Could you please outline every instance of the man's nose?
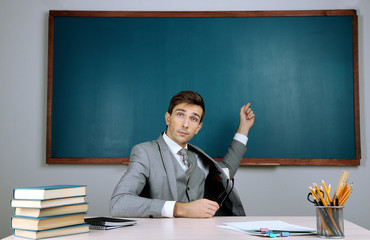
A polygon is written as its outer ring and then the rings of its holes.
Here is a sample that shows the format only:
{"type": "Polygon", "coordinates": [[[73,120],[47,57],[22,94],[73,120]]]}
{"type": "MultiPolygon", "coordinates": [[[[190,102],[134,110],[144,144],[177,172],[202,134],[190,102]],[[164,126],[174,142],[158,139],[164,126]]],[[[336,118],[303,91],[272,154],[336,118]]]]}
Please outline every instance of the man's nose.
{"type": "Polygon", "coordinates": [[[183,123],[183,127],[189,128],[188,127],[189,123],[189,119],[187,118],[185,118],[183,123]]]}

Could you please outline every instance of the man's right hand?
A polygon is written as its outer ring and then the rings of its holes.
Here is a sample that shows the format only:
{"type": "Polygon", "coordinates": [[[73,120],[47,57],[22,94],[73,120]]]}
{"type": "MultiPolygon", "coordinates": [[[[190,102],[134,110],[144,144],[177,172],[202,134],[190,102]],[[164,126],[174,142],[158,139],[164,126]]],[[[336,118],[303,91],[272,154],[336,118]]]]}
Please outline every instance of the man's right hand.
{"type": "Polygon", "coordinates": [[[216,212],[219,208],[219,204],[216,202],[206,199],[200,199],[187,203],[177,202],[175,203],[174,212],[173,216],[176,217],[197,218],[210,218],[214,216],[216,212]]]}

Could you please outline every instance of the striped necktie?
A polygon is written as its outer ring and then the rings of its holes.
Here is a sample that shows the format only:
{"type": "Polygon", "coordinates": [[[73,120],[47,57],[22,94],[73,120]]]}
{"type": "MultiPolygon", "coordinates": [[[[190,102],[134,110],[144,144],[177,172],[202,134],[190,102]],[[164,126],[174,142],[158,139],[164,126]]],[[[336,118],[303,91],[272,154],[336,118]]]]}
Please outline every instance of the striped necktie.
{"type": "Polygon", "coordinates": [[[182,162],[183,162],[186,167],[187,165],[186,176],[186,181],[188,181],[190,177],[191,172],[193,165],[193,164],[189,159],[188,154],[188,150],[186,149],[182,149],[177,153],[182,156],[182,162]]]}

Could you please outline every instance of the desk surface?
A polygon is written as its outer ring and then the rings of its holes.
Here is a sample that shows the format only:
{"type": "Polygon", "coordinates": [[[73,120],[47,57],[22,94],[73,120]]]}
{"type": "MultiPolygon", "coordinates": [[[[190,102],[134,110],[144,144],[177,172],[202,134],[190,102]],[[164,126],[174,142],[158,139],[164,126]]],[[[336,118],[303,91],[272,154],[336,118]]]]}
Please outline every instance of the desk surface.
{"type": "MultiPolygon", "coordinates": [[[[160,240],[191,239],[210,239],[214,240],[221,239],[231,239],[235,240],[242,239],[265,239],[263,238],[249,235],[235,231],[218,228],[217,225],[227,222],[258,221],[279,220],[292,224],[316,228],[316,221],[315,217],[265,217],[216,217],[209,219],[187,219],[183,218],[159,219],[153,219],[141,218],[137,219],[137,224],[133,226],[120,228],[111,230],[93,230],[89,233],[67,236],[68,237],[49,238],[50,240],[54,239],[59,240],[100,240],[105,239],[109,240],[122,239],[127,240],[136,239],[156,239],[160,240]]],[[[344,224],[345,236],[345,240],[370,240],[370,231],[357,225],[345,220],[344,224]]],[[[314,239],[321,239],[313,235],[307,236],[290,236],[288,240],[301,239],[299,240],[314,239]]],[[[12,236],[10,236],[4,239],[6,240],[23,239],[12,236]]]]}

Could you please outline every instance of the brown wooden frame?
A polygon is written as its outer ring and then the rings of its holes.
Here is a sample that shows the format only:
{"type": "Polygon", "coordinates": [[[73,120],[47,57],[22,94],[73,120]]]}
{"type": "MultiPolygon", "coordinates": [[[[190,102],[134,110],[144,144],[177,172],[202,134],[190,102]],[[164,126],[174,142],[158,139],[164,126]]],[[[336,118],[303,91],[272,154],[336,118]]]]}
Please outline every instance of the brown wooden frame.
{"type": "MultiPolygon", "coordinates": [[[[310,10],[288,11],[194,11],[190,12],[184,11],[154,11],[141,12],[135,11],[55,11],[51,10],[49,13],[48,58],[47,118],[46,161],[47,164],[129,164],[129,158],[53,158],[51,155],[52,125],[51,127],[52,113],[52,100],[53,78],[53,60],[54,16],[62,17],[64,16],[73,17],[175,17],[199,17],[281,17],[314,16],[352,16],[353,30],[353,74],[354,94],[355,150],[356,159],[313,159],[291,158],[243,158],[240,165],[258,165],[262,166],[267,165],[273,166],[284,165],[328,165],[353,166],[360,165],[361,153],[360,130],[359,93],[359,73],[358,50],[358,18],[354,9],[347,10],[310,10]]],[[[219,157],[215,160],[221,160],[219,157]]]]}

